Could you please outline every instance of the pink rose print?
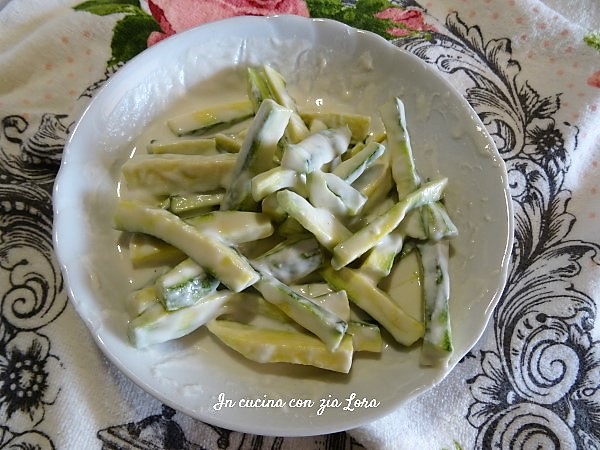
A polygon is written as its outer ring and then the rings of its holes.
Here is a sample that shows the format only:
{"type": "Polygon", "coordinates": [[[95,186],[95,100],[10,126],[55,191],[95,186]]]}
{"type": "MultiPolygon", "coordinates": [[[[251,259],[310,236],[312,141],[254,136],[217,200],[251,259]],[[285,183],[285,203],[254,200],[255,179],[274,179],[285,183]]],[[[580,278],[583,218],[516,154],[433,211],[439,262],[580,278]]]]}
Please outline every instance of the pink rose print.
{"type": "Polygon", "coordinates": [[[587,82],[589,86],[600,88],[600,71],[597,71],[588,78],[587,82]]]}
{"type": "Polygon", "coordinates": [[[391,20],[398,25],[386,30],[391,36],[400,37],[406,36],[416,31],[436,31],[435,28],[430,25],[425,23],[423,15],[420,11],[412,9],[403,9],[392,7],[375,14],[375,18],[391,20]]]}
{"type": "Polygon", "coordinates": [[[200,24],[234,16],[247,15],[264,16],[278,14],[293,14],[308,17],[309,12],[304,0],[231,0],[227,2],[220,0],[148,0],[148,6],[152,15],[160,25],[162,32],[152,32],[148,38],[148,47],[174,34],[188,29],[200,24]]]}

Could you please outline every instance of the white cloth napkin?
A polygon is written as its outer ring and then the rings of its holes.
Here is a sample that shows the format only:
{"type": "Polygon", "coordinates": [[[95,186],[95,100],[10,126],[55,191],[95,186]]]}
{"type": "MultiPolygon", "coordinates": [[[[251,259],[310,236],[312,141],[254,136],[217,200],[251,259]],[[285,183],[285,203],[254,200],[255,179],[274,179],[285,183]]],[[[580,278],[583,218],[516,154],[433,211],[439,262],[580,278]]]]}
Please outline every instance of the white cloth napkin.
{"type": "MultiPolygon", "coordinates": [[[[261,437],[230,432],[201,423],[166,407],[137,387],[104,358],[70,304],[51,249],[51,187],[67,134],[99,86],[131,55],[150,42],[193,25],[189,17],[174,14],[167,0],[153,2],[162,12],[162,30],[146,18],[132,26],[133,4],[114,14],[102,8],[109,2],[96,0],[94,13],[73,9],[78,0],[13,0],[0,11],[0,299],[0,449],[36,444],[41,448],[108,448],[367,449],[542,448],[600,448],[600,336],[595,319],[600,291],[600,181],[600,51],[587,43],[600,26],[600,7],[597,1],[528,0],[500,2],[485,0],[399,2],[395,5],[410,4],[407,11],[381,13],[398,21],[396,45],[421,57],[451,80],[474,106],[503,155],[509,170],[516,217],[516,242],[509,285],[480,342],[444,381],[383,419],[343,434],[302,438],[261,437]],[[133,26],[140,32],[120,42],[119,27],[133,26]]],[[[271,13],[312,14],[318,2],[232,0],[210,10],[225,15],[271,13]]],[[[202,2],[180,2],[179,8],[195,6],[202,10],[202,2]]],[[[156,15],[157,10],[142,1],[140,9],[156,15]]]]}

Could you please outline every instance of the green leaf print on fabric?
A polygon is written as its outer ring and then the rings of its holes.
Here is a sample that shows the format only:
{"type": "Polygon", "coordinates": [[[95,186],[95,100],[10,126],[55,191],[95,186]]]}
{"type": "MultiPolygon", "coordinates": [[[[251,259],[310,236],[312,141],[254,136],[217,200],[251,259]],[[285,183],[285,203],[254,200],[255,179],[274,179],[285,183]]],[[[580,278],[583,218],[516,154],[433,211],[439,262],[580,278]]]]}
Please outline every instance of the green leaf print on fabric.
{"type": "Polygon", "coordinates": [[[583,39],[586,44],[591,47],[599,51],[600,51],[600,31],[596,31],[598,32],[591,32],[586,34],[583,39]]]}
{"type": "Polygon", "coordinates": [[[111,58],[106,62],[109,68],[128,61],[136,55],[147,48],[147,39],[151,32],[156,31],[160,31],[160,27],[154,18],[141,9],[139,5],[139,1],[133,0],[90,0],[76,5],[73,9],[77,11],[83,11],[100,16],[105,16],[113,14],[123,14],[123,17],[117,21],[114,27],[111,43],[111,58]]]}
{"type": "Polygon", "coordinates": [[[375,17],[375,14],[379,13],[393,6],[389,0],[357,0],[354,6],[345,5],[341,0],[307,0],[306,2],[310,12],[311,17],[327,18],[337,20],[351,26],[376,33],[387,39],[394,37],[387,30],[391,29],[394,25],[393,21],[389,19],[383,19],[375,17]]]}
{"type": "Polygon", "coordinates": [[[129,60],[147,48],[147,40],[150,33],[154,31],[160,31],[160,28],[155,20],[150,16],[145,14],[143,15],[128,15],[117,22],[114,28],[111,44],[112,56],[108,63],[109,67],[129,60]]]}
{"type": "Polygon", "coordinates": [[[80,11],[86,11],[93,14],[103,16],[117,13],[136,14],[144,13],[139,5],[139,1],[129,0],[90,0],[77,5],[73,9],[80,11]]]}

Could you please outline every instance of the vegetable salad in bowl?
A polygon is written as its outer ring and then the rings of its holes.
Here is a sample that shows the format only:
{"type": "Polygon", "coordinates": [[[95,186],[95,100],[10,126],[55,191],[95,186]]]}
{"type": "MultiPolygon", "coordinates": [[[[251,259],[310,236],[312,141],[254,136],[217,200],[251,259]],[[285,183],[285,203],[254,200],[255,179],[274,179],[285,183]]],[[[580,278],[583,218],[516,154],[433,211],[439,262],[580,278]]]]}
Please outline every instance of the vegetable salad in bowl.
{"type": "Polygon", "coordinates": [[[128,336],[137,348],[184,336],[204,325],[226,345],[254,361],[300,363],[341,372],[349,372],[354,351],[380,352],[383,347],[380,326],[401,344],[409,346],[422,339],[422,364],[445,364],[452,351],[449,309],[450,283],[448,271],[449,239],[458,233],[442,201],[447,178],[422,182],[413,158],[405,111],[401,99],[395,96],[379,108],[385,132],[377,135],[371,132],[371,117],[326,111],[302,112],[287,90],[284,77],[268,64],[259,69],[248,68],[248,96],[237,102],[217,105],[176,116],[166,122],[175,139],[151,142],[146,149],[151,153],[135,155],[122,166],[123,181],[134,201],[123,194],[115,210],[115,227],[130,234],[131,255],[133,264],[175,263],[147,286],[133,292],[128,300],[132,318],[128,336]],[[407,256],[415,254],[418,264],[411,282],[419,287],[407,293],[395,285],[382,290],[392,272],[403,272],[407,256]],[[140,192],[150,194],[150,200],[139,201],[140,192]],[[256,246],[267,249],[256,254],[256,246]],[[237,130],[243,121],[249,126],[237,130]]]}
{"type": "Polygon", "coordinates": [[[427,64],[377,36],[333,21],[282,16],[234,18],[203,25],[163,40],[121,67],[98,92],[70,134],[54,189],[54,244],[72,305],[107,358],[130,379],[161,402],[211,425],[257,434],[283,436],[324,434],[356,427],[391,413],[407,400],[441,382],[476,343],[502,294],[512,243],[512,218],[506,168],[483,124],[462,97],[427,64]],[[353,399],[366,407],[344,409],[345,399],[353,399]],[[268,407],[239,408],[241,403],[268,407]]]}

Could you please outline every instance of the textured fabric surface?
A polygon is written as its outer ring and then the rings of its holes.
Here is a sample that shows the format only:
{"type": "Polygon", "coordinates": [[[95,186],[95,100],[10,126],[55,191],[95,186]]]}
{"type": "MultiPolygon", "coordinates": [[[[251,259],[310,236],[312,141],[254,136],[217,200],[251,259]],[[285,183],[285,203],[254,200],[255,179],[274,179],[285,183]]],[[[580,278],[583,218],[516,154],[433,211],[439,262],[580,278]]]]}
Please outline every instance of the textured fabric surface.
{"type": "Polygon", "coordinates": [[[600,294],[600,171],[600,4],[596,1],[520,0],[359,1],[311,0],[127,1],[11,0],[0,13],[0,448],[77,449],[81,448],[172,449],[375,449],[600,448],[600,327],[596,319],[600,294]],[[203,424],[169,408],[137,387],[104,358],[67,299],[68,294],[52,249],[52,186],[69,132],[97,89],[134,55],[167,36],[205,22],[236,15],[266,15],[283,13],[332,18],[381,34],[402,49],[415,54],[453,83],[471,104],[491,134],[507,166],[515,215],[515,242],[507,287],[480,341],[443,382],[386,417],[358,429],[327,436],[288,438],[253,436],[203,424]]]}

